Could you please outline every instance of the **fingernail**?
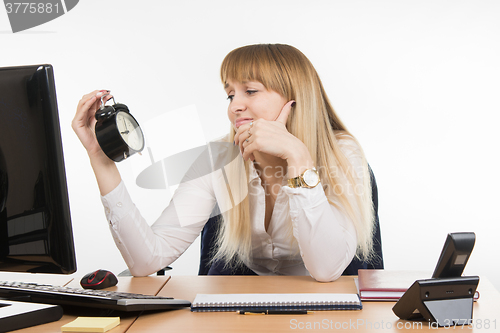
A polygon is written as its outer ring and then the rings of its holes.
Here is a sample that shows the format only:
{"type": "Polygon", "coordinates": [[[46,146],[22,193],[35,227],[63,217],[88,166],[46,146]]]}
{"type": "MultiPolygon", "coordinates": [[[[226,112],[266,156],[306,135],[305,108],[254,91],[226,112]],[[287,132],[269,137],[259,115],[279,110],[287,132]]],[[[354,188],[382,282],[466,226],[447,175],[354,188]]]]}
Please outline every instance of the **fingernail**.
{"type": "Polygon", "coordinates": [[[296,104],[295,100],[291,105],[291,107],[294,107],[296,104]]]}

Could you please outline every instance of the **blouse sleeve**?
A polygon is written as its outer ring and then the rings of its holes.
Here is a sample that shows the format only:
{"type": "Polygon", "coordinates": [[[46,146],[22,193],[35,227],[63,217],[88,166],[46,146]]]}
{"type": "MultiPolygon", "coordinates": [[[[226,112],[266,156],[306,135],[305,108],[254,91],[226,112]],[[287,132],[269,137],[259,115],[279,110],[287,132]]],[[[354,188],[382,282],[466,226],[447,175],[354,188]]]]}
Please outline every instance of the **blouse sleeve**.
{"type": "Polygon", "coordinates": [[[101,198],[113,238],[133,276],[145,276],[153,273],[169,265],[179,257],[192,243],[198,236],[209,217],[215,205],[216,200],[213,191],[212,180],[213,174],[200,175],[198,168],[203,168],[202,163],[195,163],[188,172],[188,177],[185,177],[175,192],[168,206],[154,224],[150,226],[141,215],[131,198],[123,182],[111,192],[101,198]]]}
{"type": "MultiPolygon", "coordinates": [[[[300,252],[306,268],[317,281],[326,282],[333,281],[339,278],[352,260],[355,254],[357,246],[357,238],[354,223],[347,213],[341,208],[340,204],[336,205],[330,204],[321,183],[313,189],[282,187],[289,197],[290,213],[292,222],[293,234],[299,244],[300,252]]],[[[342,144],[341,148],[345,154],[354,170],[359,170],[363,162],[360,154],[353,142],[348,144],[342,144]]],[[[353,203],[354,195],[352,189],[346,188],[348,198],[353,203]]],[[[356,183],[363,180],[355,179],[356,183]]]]}

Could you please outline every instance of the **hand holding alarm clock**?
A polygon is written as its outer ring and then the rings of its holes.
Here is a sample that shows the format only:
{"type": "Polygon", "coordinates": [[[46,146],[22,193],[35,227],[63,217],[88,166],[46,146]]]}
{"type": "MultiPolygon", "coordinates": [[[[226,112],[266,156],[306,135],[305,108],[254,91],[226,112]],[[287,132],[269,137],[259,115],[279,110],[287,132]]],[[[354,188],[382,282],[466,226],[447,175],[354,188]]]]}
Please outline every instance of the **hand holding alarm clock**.
{"type": "Polygon", "coordinates": [[[143,133],[137,121],[130,113],[128,107],[124,104],[116,103],[113,96],[113,105],[105,106],[104,97],[110,94],[103,94],[101,97],[101,107],[96,111],[95,116],[96,120],[95,129],[96,138],[101,148],[106,155],[115,162],[119,162],[136,153],[140,153],[144,147],[144,138],[143,133]]]}

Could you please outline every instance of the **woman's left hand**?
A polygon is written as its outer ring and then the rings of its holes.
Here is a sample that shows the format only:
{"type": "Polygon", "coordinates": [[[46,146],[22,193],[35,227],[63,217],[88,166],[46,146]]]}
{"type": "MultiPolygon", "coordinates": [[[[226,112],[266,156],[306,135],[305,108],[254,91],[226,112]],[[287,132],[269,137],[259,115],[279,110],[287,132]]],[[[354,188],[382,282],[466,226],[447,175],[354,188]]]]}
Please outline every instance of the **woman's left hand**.
{"type": "Polygon", "coordinates": [[[239,127],[235,135],[235,144],[239,145],[242,155],[245,160],[255,160],[254,153],[259,152],[275,156],[287,161],[289,170],[292,165],[296,166],[303,165],[307,168],[312,167],[312,160],[309,152],[305,144],[287,130],[286,125],[287,120],[292,108],[293,101],[289,101],[282,109],[276,120],[272,121],[261,119],[243,125],[239,127]]]}

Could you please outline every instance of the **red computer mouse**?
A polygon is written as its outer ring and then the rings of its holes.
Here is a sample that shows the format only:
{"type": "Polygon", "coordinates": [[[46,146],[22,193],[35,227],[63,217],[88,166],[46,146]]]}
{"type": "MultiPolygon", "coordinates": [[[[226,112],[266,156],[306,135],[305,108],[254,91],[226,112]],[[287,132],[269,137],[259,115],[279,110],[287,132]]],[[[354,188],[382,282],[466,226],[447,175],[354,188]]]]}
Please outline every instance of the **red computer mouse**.
{"type": "Polygon", "coordinates": [[[86,289],[101,289],[110,287],[114,286],[118,283],[118,279],[116,277],[112,272],[100,269],[85,275],[80,282],[81,286],[86,289]]]}

